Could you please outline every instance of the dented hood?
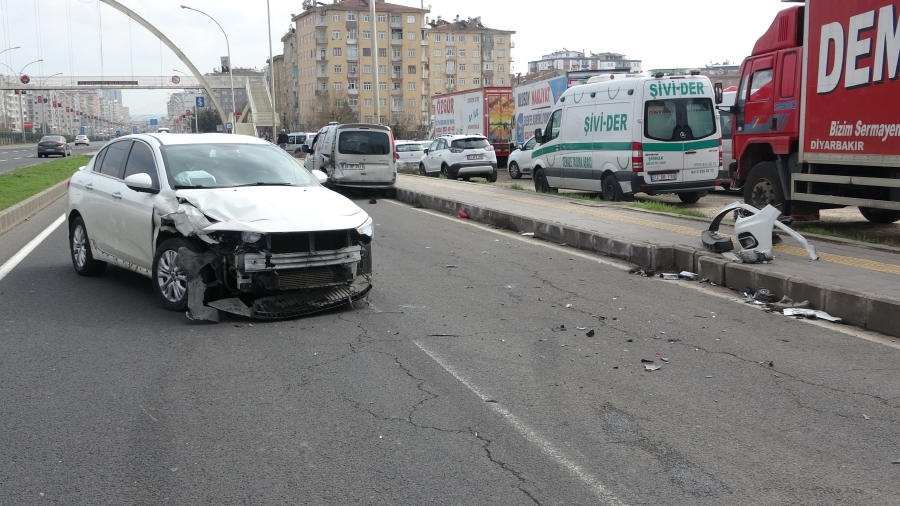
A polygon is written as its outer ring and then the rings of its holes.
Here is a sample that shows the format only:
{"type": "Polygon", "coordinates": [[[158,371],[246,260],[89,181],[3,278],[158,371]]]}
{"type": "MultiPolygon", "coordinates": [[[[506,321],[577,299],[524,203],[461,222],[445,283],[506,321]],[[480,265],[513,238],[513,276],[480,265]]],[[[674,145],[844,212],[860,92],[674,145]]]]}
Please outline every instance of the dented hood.
{"type": "Polygon", "coordinates": [[[324,187],[261,186],[254,187],[176,190],[176,196],[187,201],[216,222],[204,228],[204,232],[221,231],[248,231],[264,233],[280,233],[351,229],[361,226],[369,216],[350,200],[324,187]]]}

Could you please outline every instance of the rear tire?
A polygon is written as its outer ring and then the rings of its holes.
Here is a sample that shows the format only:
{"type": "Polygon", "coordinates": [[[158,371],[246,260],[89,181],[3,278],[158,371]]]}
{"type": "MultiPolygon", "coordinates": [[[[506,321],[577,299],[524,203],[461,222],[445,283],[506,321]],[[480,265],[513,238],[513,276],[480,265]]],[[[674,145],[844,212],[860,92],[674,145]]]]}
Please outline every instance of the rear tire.
{"type": "Polygon", "coordinates": [[[679,193],[678,196],[682,203],[689,204],[694,204],[698,202],[703,195],[703,192],[696,191],[696,192],[679,193]]]}
{"type": "Polygon", "coordinates": [[[450,171],[448,166],[447,165],[443,165],[441,169],[441,173],[449,180],[455,180],[459,179],[457,177],[453,177],[450,175],[450,171]]]}
{"type": "Polygon", "coordinates": [[[509,164],[508,168],[509,174],[512,179],[519,179],[522,177],[522,173],[517,163],[514,161],[509,164]]]}
{"type": "Polygon", "coordinates": [[[744,195],[745,203],[762,210],[767,204],[775,207],[785,216],[790,214],[775,162],[760,162],[753,167],[744,186],[744,195]]]}
{"type": "Polygon", "coordinates": [[[182,238],[167,239],[157,248],[152,265],[152,279],[153,291],[163,308],[173,311],[186,311],[188,304],[188,290],[187,277],[177,265],[178,250],[183,247],[191,251],[198,252],[198,248],[192,242],[182,238]]]}
{"type": "Polygon", "coordinates": [[[549,185],[549,183],[542,169],[536,169],[534,173],[533,178],[536,193],[551,193],[552,189],[549,185]]]}
{"type": "Polygon", "coordinates": [[[494,170],[491,175],[487,176],[486,178],[487,182],[492,183],[496,182],[498,177],[498,171],[494,170]]]}
{"type": "Polygon", "coordinates": [[[863,207],[859,207],[860,213],[870,222],[880,224],[888,224],[900,221],[900,211],[863,207]]]}
{"type": "Polygon", "coordinates": [[[609,173],[602,181],[602,190],[603,200],[607,202],[618,202],[624,200],[624,195],[618,182],[615,176],[609,173]]]}
{"type": "Polygon", "coordinates": [[[93,258],[90,242],[83,219],[79,216],[71,221],[70,225],[69,240],[70,252],[72,259],[74,268],[77,274],[88,277],[102,274],[105,270],[107,266],[106,262],[95,260],[93,258]]]}

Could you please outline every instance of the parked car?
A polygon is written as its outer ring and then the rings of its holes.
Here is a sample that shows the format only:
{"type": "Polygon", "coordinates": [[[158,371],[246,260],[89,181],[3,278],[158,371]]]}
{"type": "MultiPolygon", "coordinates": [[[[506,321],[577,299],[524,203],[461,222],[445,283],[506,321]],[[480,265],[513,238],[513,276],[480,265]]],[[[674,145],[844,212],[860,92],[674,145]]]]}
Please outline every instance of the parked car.
{"type": "Polygon", "coordinates": [[[51,155],[58,155],[62,157],[71,156],[72,152],[71,146],[64,136],[56,135],[49,135],[41,137],[37,147],[37,154],[38,158],[47,157],[51,155]]]}
{"type": "Polygon", "coordinates": [[[350,200],[322,186],[326,175],[309,171],[286,152],[268,142],[250,136],[221,134],[131,134],[109,143],[71,178],[68,193],[69,246],[75,272],[84,276],[100,275],[110,263],[152,278],[152,290],[165,309],[186,312],[191,319],[218,321],[220,311],[258,318],[282,318],[293,317],[345,304],[366,294],[371,289],[373,220],[350,200]]]}
{"type": "Polygon", "coordinates": [[[511,178],[516,179],[520,179],[523,174],[531,174],[532,164],[531,162],[532,154],[536,144],[536,138],[532,137],[510,154],[508,161],[508,170],[511,178]]]}
{"type": "Polygon", "coordinates": [[[77,135],[74,140],[74,145],[77,146],[81,145],[90,146],[90,142],[89,138],[85,135],[77,135]]]}
{"type": "Polygon", "coordinates": [[[472,177],[484,177],[490,182],[495,182],[497,178],[497,161],[493,147],[483,135],[453,135],[437,138],[431,143],[420,163],[420,174],[442,174],[449,179],[461,178],[467,181],[472,177]]]}
{"type": "Polygon", "coordinates": [[[419,168],[421,159],[424,154],[424,148],[418,141],[396,141],[395,150],[398,155],[396,162],[397,172],[415,173],[419,172],[419,168]]]}
{"type": "Polygon", "coordinates": [[[288,142],[285,150],[296,155],[302,153],[302,145],[310,146],[317,132],[293,132],[288,134],[288,142]]]}

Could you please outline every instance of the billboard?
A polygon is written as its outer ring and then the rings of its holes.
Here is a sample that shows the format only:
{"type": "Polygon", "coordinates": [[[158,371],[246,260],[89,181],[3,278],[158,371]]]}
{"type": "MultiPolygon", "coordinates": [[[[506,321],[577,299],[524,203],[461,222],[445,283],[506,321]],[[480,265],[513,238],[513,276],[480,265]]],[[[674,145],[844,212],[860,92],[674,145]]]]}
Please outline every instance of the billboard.
{"type": "Polygon", "coordinates": [[[474,92],[443,96],[437,96],[433,100],[435,123],[434,137],[442,135],[465,134],[475,134],[488,135],[484,130],[484,103],[482,91],[472,91],[474,92]]]}
{"type": "MultiPolygon", "coordinates": [[[[851,2],[809,2],[809,25],[806,61],[806,73],[802,153],[810,162],[819,158],[814,155],[899,155],[900,151],[900,122],[895,107],[884,106],[895,103],[900,91],[900,45],[897,38],[897,10],[883,0],[859,0],[851,2]]],[[[776,102],[776,111],[781,104],[776,102]]]]}
{"type": "Polygon", "coordinates": [[[552,109],[558,99],[566,90],[568,86],[567,78],[563,76],[547,80],[535,82],[529,84],[518,86],[513,89],[513,96],[515,100],[515,143],[523,143],[532,137],[536,128],[541,128],[547,123],[552,109]]]}

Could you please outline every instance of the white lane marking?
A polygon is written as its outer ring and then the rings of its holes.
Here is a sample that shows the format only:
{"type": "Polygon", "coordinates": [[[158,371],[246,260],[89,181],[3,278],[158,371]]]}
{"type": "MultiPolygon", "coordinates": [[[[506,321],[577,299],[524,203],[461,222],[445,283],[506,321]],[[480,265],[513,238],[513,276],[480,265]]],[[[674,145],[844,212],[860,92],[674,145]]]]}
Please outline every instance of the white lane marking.
{"type": "Polygon", "coordinates": [[[17,157],[13,159],[18,160],[22,158],[23,157],[17,157]]]}
{"type": "MultiPolygon", "coordinates": [[[[405,207],[460,224],[475,227],[511,239],[562,252],[566,254],[607,265],[627,271],[636,266],[623,260],[607,258],[599,258],[594,254],[572,248],[521,236],[517,233],[506,230],[495,229],[477,221],[462,219],[443,213],[427,209],[418,209],[404,203],[391,200],[382,200],[403,207],[405,207]]],[[[800,320],[794,320],[800,323],[815,326],[900,350],[900,344],[895,337],[865,329],[848,325],[838,325],[821,321],[804,319],[800,320]]],[[[755,308],[761,311],[766,311],[765,306],[752,306],[747,304],[741,299],[736,298],[734,291],[726,287],[714,286],[687,281],[679,281],[679,287],[692,289],[707,295],[727,300],[743,307],[755,308]]]]}
{"type": "Polygon", "coordinates": [[[571,460],[559,449],[528,426],[512,413],[497,402],[486,403],[491,398],[481,393],[480,389],[457,372],[455,368],[448,364],[433,352],[414,340],[413,343],[450,374],[464,385],[479,398],[492,410],[512,426],[519,434],[558,464],[567,470],[588,487],[604,504],[612,506],[625,506],[598,479],[571,460]]]}
{"type": "Polygon", "coordinates": [[[65,214],[63,214],[31,241],[27,244],[5,263],[0,268],[0,281],[14,268],[23,260],[39,245],[65,221],[65,214]]]}

